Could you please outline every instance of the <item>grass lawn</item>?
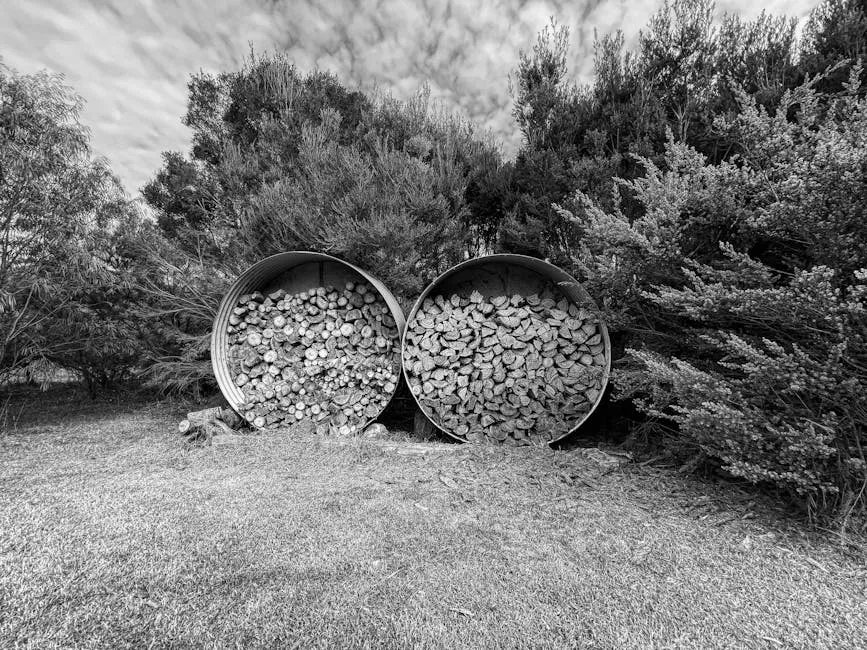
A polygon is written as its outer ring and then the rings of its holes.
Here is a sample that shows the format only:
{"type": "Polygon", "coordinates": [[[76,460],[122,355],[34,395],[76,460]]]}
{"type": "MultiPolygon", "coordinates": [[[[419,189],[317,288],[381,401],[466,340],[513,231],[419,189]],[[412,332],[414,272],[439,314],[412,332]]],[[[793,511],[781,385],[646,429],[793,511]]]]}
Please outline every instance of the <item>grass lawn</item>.
{"type": "Polygon", "coordinates": [[[235,444],[185,450],[174,433],[181,406],[159,404],[74,411],[63,420],[42,417],[0,435],[0,647],[160,647],[665,648],[867,648],[867,565],[861,553],[799,533],[797,527],[738,489],[682,477],[672,470],[634,463],[613,469],[590,450],[507,449],[395,440],[341,442],[307,435],[246,437],[235,444]]]}

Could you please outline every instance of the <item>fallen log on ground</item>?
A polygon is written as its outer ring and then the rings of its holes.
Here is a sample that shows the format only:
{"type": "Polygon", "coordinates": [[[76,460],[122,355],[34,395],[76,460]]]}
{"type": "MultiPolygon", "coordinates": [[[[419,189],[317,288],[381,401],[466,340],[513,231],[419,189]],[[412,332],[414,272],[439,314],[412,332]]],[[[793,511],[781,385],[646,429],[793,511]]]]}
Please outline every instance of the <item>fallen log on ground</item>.
{"type": "Polygon", "coordinates": [[[213,407],[187,413],[186,418],[181,421],[178,426],[179,433],[184,436],[188,441],[209,440],[215,435],[222,434],[232,434],[236,433],[235,429],[240,426],[242,421],[238,415],[230,409],[218,407],[213,407]]]}

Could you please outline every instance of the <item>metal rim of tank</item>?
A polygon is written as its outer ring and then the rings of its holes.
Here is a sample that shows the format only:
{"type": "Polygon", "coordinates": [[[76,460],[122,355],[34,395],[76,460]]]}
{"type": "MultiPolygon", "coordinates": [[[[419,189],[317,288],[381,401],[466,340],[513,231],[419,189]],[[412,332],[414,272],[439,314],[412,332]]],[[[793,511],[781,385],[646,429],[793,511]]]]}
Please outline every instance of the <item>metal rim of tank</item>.
{"type": "MultiPolygon", "coordinates": [[[[359,267],[331,255],[309,251],[288,251],[269,256],[252,265],[234,280],[224,296],[217,311],[212,328],[210,349],[212,366],[220,391],[232,409],[243,416],[242,407],[245,401],[242,391],[235,385],[228,368],[228,335],[227,330],[231,313],[242,295],[262,288],[270,281],[296,267],[313,262],[320,262],[320,282],[324,275],[324,263],[336,264],[354,272],[375,288],[388,307],[398,329],[398,344],[401,348],[402,361],[402,343],[406,320],[400,305],[394,296],[381,281],[359,267]]],[[[397,392],[399,380],[386,402],[376,417],[366,420],[360,430],[364,429],[377,419],[389,404],[397,392]]]]}
{"type": "MultiPolygon", "coordinates": [[[[401,341],[401,364],[404,381],[410,387],[410,379],[406,357],[406,326],[413,321],[424,300],[432,293],[436,291],[442,283],[460,272],[472,267],[495,263],[518,266],[547,278],[571,301],[591,306],[598,319],[598,325],[603,337],[606,361],[599,394],[588,412],[568,431],[562,435],[549,441],[549,445],[563,440],[575,433],[595,411],[601,402],[609,381],[611,362],[611,345],[607,327],[600,315],[598,307],[592,297],[576,279],[564,270],[546,261],[524,255],[512,254],[495,254],[466,260],[450,268],[430,283],[416,300],[406,318],[401,341]]],[[[416,404],[427,419],[446,435],[460,442],[468,442],[464,438],[445,429],[420,402],[417,395],[410,391],[416,404]]]]}

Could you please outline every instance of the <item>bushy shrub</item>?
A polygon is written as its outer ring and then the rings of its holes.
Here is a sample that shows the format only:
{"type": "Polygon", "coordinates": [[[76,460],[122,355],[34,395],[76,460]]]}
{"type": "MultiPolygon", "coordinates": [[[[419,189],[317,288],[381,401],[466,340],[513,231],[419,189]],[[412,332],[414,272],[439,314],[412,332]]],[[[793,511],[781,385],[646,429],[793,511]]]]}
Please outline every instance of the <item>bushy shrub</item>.
{"type": "Polygon", "coordinates": [[[409,297],[419,293],[426,282],[462,258],[470,244],[468,228],[463,227],[467,212],[462,197],[465,184],[463,168],[447,155],[431,151],[432,145],[418,146],[419,139],[408,141],[408,150],[397,150],[381,135],[369,141],[369,149],[338,143],[339,115],[333,113],[323,114],[320,124],[306,126],[298,144],[298,165],[289,176],[261,188],[251,199],[236,236],[246,258],[252,260],[283,250],[302,249],[329,253],[358,264],[379,277],[400,296],[409,297]]]}
{"type": "Polygon", "coordinates": [[[165,394],[185,394],[200,397],[216,390],[216,384],[210,360],[210,340],[211,326],[221,299],[233,279],[241,270],[191,256],[178,248],[170,241],[155,233],[152,239],[142,245],[140,249],[151,263],[151,269],[141,283],[143,299],[139,305],[139,315],[153,329],[148,348],[148,363],[145,373],[146,382],[159,392],[165,394]]]}
{"type": "Polygon", "coordinates": [[[622,395],[632,396],[647,415],[675,423],[681,449],[692,448],[720,460],[728,471],[751,481],[772,483],[802,502],[812,514],[846,513],[865,508],[867,404],[867,157],[867,101],[860,94],[860,66],[853,67],[843,95],[818,93],[815,80],[784,94],[776,111],[768,111],[742,92],[740,114],[718,120],[716,127],[737,143],[737,152],[729,161],[713,164],[690,146],[669,140],[663,168],[644,158],[645,177],[620,183],[643,207],[643,216],[632,221],[619,210],[605,211],[580,192],[559,214],[581,231],[580,244],[571,251],[575,263],[610,312],[612,323],[629,336],[632,347],[614,378],[622,395]]]}
{"type": "Polygon", "coordinates": [[[131,210],[93,230],[75,247],[66,247],[65,256],[43,279],[50,281],[52,287],[34,303],[34,308],[51,315],[33,326],[25,336],[33,343],[37,342],[43,356],[57,366],[72,370],[80,376],[91,395],[112,390],[137,375],[143,369],[150,341],[155,337],[148,323],[140,318],[138,313],[144,297],[141,287],[144,270],[128,248],[128,242],[144,236],[152,229],[135,211],[131,210]]]}
{"type": "MultiPolygon", "coordinates": [[[[197,75],[190,84],[190,101],[186,121],[195,131],[191,158],[165,153],[165,166],[143,192],[156,210],[165,234],[188,252],[225,263],[250,263],[277,251],[304,249],[335,254],[368,269],[408,298],[446,266],[483,248],[495,229],[491,210],[475,221],[467,199],[468,187],[499,167],[499,152],[489,139],[477,136],[472,125],[435,107],[425,90],[405,103],[384,95],[369,96],[344,88],[334,76],[317,71],[304,76],[282,55],[252,57],[241,71],[217,76],[197,75]]],[[[476,191],[474,205],[483,205],[484,196],[476,191]]]]}

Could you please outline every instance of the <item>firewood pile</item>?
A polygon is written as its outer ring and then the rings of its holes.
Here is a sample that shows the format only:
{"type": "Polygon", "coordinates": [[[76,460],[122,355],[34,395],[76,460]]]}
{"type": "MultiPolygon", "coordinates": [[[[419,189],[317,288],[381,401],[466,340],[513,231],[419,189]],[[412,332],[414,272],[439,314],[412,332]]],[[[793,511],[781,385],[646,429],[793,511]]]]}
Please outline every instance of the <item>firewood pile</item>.
{"type": "Polygon", "coordinates": [[[358,432],[365,423],[379,415],[395,391],[399,376],[399,331],[386,303],[374,288],[363,282],[348,282],[342,289],[326,286],[290,294],[281,289],[267,295],[257,292],[242,295],[230,316],[228,328],[228,364],[234,383],[244,394],[243,417],[256,428],[276,428],[307,419],[317,423],[317,430],[349,435],[358,432]]]}
{"type": "Polygon", "coordinates": [[[407,326],[403,357],[411,390],[426,411],[442,429],[470,441],[487,440],[512,444],[541,444],[566,434],[592,409],[603,388],[607,350],[597,317],[588,310],[569,301],[551,287],[540,294],[484,297],[479,291],[453,293],[425,299],[407,326]]]}

